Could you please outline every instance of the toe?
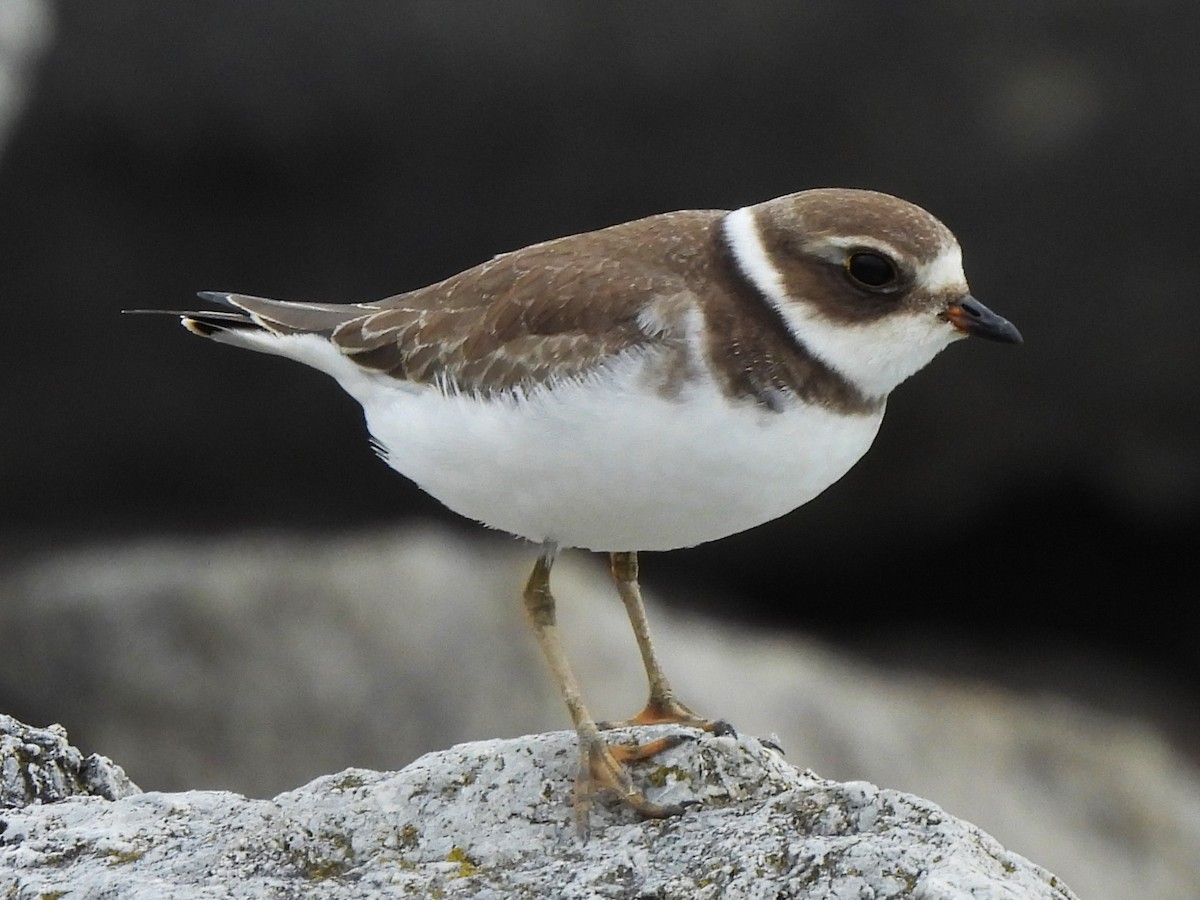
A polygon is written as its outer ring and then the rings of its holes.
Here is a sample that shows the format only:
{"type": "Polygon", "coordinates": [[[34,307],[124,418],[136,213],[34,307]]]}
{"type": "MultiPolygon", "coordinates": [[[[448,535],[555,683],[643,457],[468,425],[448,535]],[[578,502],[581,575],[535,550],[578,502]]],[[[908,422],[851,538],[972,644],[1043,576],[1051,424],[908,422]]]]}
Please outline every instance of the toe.
{"type": "Polygon", "coordinates": [[[586,841],[589,828],[589,814],[596,795],[602,791],[611,791],[625,804],[647,818],[666,818],[680,815],[697,801],[672,804],[659,804],[649,801],[634,785],[624,763],[645,759],[693,738],[689,735],[673,735],[641,745],[611,747],[598,736],[580,736],[581,753],[579,770],[576,776],[574,798],[574,817],[577,831],[582,839],[586,841]]]}

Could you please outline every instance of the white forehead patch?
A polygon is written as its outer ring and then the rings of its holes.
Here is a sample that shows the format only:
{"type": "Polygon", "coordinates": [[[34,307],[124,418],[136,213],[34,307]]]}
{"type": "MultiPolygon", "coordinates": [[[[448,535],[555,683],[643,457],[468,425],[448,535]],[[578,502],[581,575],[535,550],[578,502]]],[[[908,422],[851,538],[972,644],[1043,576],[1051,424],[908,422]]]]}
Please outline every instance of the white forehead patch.
{"type": "Polygon", "coordinates": [[[961,249],[956,241],[946,245],[932,261],[918,268],[916,275],[916,281],[931,293],[952,289],[960,289],[966,292],[966,282],[961,249]]]}
{"type": "MultiPolygon", "coordinates": [[[[930,312],[897,312],[872,321],[854,324],[833,321],[823,315],[810,298],[788,296],[781,274],[764,247],[751,207],[729,213],[723,223],[725,239],[743,275],[775,308],[796,340],[815,356],[850,380],[868,397],[886,397],[891,390],[930,361],[942,349],[962,335],[930,312]]],[[[964,285],[960,249],[953,243],[916,274],[928,288],[964,285]]]]}

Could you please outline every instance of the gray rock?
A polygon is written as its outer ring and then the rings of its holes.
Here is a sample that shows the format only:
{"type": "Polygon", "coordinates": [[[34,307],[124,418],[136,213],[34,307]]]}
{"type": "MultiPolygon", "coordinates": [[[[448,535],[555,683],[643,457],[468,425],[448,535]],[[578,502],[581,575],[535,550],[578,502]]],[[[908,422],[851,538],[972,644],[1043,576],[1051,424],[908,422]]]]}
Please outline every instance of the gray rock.
{"type": "Polygon", "coordinates": [[[28,726],[7,715],[0,714],[0,809],[28,806],[32,804],[57,802],[73,796],[93,796],[114,800],[140,793],[140,789],[130,781],[122,768],[106,758],[93,753],[86,757],[76,748],[68,743],[66,730],[57,724],[44,729],[28,726]]]}
{"type": "Polygon", "coordinates": [[[1059,879],[926,800],[862,782],[838,783],[796,769],[755,739],[702,736],[639,765],[635,778],[660,802],[695,800],[701,804],[676,820],[639,821],[624,807],[597,809],[590,841],[580,842],[572,826],[570,796],[576,753],[572,732],[466,744],[424,756],[398,773],[354,769],[324,777],[266,802],[223,792],[150,793],[115,801],[88,798],[0,813],[0,895],[30,897],[69,891],[84,896],[171,897],[354,897],[390,895],[460,897],[850,898],[857,897],[996,898],[1066,900],[1075,896],[1059,879]]]}
{"type": "MultiPolygon", "coordinates": [[[[92,547],[55,553],[0,573],[0,708],[36,722],[63,721],[80,745],[118,759],[138,784],[153,790],[223,789],[264,798],[345,767],[390,770],[451,744],[562,728],[567,718],[523,619],[517,591],[533,559],[529,548],[495,536],[468,540],[443,529],[408,528],[332,539],[255,535],[92,547]]],[[[655,558],[646,558],[650,618],[662,659],[683,699],[703,713],[728,718],[745,734],[777,733],[790,761],[840,781],[866,780],[929,798],[1052,869],[1089,900],[1194,900],[1200,872],[1200,776],[1188,759],[1145,723],[1097,712],[1051,694],[1020,694],[985,684],[909,675],[836,654],[816,641],[673,615],[654,601],[655,558]]],[[[566,553],[553,572],[565,637],[591,709],[598,718],[622,719],[640,706],[646,688],[628,626],[598,559],[566,553]]]]}

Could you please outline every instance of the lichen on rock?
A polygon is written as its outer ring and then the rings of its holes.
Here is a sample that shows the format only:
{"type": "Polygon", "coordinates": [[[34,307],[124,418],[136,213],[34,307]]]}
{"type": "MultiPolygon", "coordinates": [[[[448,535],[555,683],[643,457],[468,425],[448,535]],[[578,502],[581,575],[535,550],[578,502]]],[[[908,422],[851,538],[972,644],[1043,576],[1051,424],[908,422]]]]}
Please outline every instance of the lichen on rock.
{"type": "MultiPolygon", "coordinates": [[[[421,757],[397,773],[354,769],[324,777],[266,801],[224,792],[128,795],[114,801],[86,795],[58,803],[43,802],[0,813],[0,896],[43,896],[70,889],[93,895],[154,898],[168,882],[176,898],[290,896],[333,898],[402,894],[445,897],[652,896],[659,898],[786,897],[826,898],[854,896],[1072,900],[1074,896],[1055,876],[1003,848],[991,837],[926,800],[862,782],[836,783],[796,768],[754,738],[702,734],[634,767],[634,780],[654,803],[695,803],[681,817],[647,822],[616,803],[594,809],[591,838],[583,843],[575,833],[570,799],[576,757],[574,733],[554,733],[464,744],[421,757]]],[[[672,726],[610,731],[613,740],[654,739],[672,726]]]]}

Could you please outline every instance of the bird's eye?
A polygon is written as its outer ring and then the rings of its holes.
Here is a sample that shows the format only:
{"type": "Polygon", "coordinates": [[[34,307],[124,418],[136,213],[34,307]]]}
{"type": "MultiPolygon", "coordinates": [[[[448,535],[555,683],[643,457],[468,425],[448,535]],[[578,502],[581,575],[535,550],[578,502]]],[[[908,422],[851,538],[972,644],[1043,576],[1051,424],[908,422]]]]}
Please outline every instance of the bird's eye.
{"type": "Polygon", "coordinates": [[[897,281],[898,275],[894,263],[884,255],[870,251],[856,251],[847,256],[844,263],[845,270],[851,279],[859,285],[872,289],[880,289],[889,287],[897,281]]]}

